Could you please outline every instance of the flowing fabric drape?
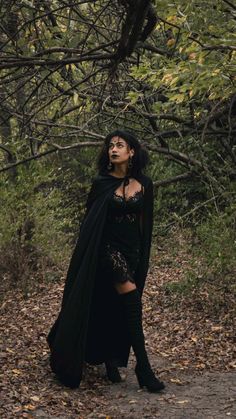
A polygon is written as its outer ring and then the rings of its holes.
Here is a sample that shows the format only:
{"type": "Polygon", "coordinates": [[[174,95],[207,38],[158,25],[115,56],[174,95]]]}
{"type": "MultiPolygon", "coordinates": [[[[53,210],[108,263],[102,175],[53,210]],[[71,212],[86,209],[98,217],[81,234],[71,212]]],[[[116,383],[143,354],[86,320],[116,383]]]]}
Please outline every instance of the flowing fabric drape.
{"type": "MultiPolygon", "coordinates": [[[[86,207],[86,213],[80,229],[79,237],[72,255],[66,279],[61,308],[59,315],[57,319],[49,333],[47,340],[51,351],[50,362],[52,370],[64,384],[73,387],[79,386],[82,377],[83,365],[86,358],[88,330],[93,307],[95,284],[97,277],[98,253],[106,217],[109,199],[125,178],[119,178],[109,175],[100,175],[95,178],[88,196],[86,207]]],[[[148,269],[153,221],[153,188],[151,179],[143,174],[135,177],[144,187],[144,203],[140,221],[142,234],[141,247],[141,258],[134,278],[138,289],[142,294],[148,269]]],[[[127,364],[130,347],[129,342],[123,342],[123,364],[127,364]]],[[[106,299],[110,299],[108,295],[99,296],[102,305],[106,304],[106,299]]],[[[96,352],[96,348],[90,349],[90,353],[96,352]]],[[[93,336],[93,330],[89,330],[89,335],[93,336]]],[[[96,328],[100,326],[96,324],[96,328]]]]}

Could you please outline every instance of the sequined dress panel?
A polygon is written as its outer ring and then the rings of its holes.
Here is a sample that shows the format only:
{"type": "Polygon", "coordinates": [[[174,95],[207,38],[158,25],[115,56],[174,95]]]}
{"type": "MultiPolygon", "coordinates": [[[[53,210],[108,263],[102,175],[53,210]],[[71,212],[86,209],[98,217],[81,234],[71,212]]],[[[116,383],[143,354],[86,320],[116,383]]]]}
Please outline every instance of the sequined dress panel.
{"type": "Polygon", "coordinates": [[[99,261],[102,271],[108,280],[122,283],[128,280],[134,283],[134,275],[137,268],[140,257],[141,231],[140,228],[140,219],[143,203],[143,191],[137,191],[133,196],[126,198],[115,193],[112,196],[109,203],[107,216],[99,253],[99,261]]]}

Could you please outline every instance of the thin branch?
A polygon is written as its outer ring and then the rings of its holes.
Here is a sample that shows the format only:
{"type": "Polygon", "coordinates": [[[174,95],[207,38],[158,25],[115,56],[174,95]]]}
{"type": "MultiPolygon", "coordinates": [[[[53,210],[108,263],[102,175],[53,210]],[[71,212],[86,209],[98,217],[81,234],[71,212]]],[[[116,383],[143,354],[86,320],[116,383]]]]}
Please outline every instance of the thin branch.
{"type": "Polygon", "coordinates": [[[85,147],[95,147],[103,145],[103,142],[101,141],[96,142],[86,141],[88,142],[84,142],[72,144],[68,146],[61,146],[55,143],[52,143],[52,144],[56,149],[60,151],[64,151],[76,148],[85,147]]]}
{"type": "MultiPolygon", "coordinates": [[[[30,161],[35,160],[52,153],[58,151],[67,151],[71,149],[79,148],[84,147],[97,147],[102,145],[104,141],[88,141],[86,142],[80,142],[67,146],[62,146],[56,143],[52,144],[54,148],[46,151],[29,157],[20,161],[16,162],[1,169],[0,168],[0,172],[6,171],[12,168],[30,161]]],[[[181,161],[189,166],[195,166],[201,169],[205,169],[201,162],[183,153],[170,149],[166,149],[162,147],[158,147],[154,145],[148,143],[144,143],[148,150],[154,151],[167,156],[167,157],[172,157],[177,160],[181,161]]],[[[93,137],[98,135],[94,133],[89,131],[84,131],[87,136],[93,137]]],[[[104,140],[104,136],[100,136],[100,138],[104,140]]]]}
{"type": "Polygon", "coordinates": [[[153,182],[153,184],[155,187],[164,186],[180,181],[189,179],[193,177],[193,173],[191,170],[180,175],[166,179],[165,179],[158,181],[153,182]]]}
{"type": "Polygon", "coordinates": [[[0,168],[0,173],[3,172],[7,171],[13,168],[14,167],[24,164],[30,161],[38,159],[50,154],[61,151],[67,151],[70,149],[84,147],[96,147],[99,145],[104,144],[101,142],[80,142],[82,143],[77,143],[70,146],[66,146],[62,147],[57,144],[53,144],[54,148],[38,154],[29,157],[6,166],[1,169],[0,168]]]}
{"type": "Polygon", "coordinates": [[[31,68],[36,66],[37,67],[51,67],[61,65],[74,64],[89,61],[102,61],[111,60],[115,58],[115,54],[113,53],[106,54],[84,55],[80,57],[75,57],[55,60],[51,59],[41,59],[41,60],[34,58],[25,57],[25,59],[20,58],[18,61],[15,57],[13,62],[8,59],[2,59],[2,64],[0,64],[0,69],[17,68],[27,67],[31,68]]]}
{"type": "Polygon", "coordinates": [[[12,162],[13,159],[13,155],[12,153],[5,145],[1,144],[0,144],[0,149],[1,149],[7,153],[9,157],[9,158],[12,162]]]}
{"type": "Polygon", "coordinates": [[[229,45],[225,45],[221,44],[223,45],[203,45],[202,48],[203,50],[207,50],[211,51],[216,50],[222,51],[226,50],[227,52],[227,50],[236,51],[236,46],[229,45]]]}
{"type": "Polygon", "coordinates": [[[198,160],[191,157],[186,154],[180,152],[172,149],[161,147],[156,146],[148,143],[145,143],[145,145],[149,150],[158,152],[158,153],[167,155],[172,156],[178,160],[179,160],[185,163],[190,166],[195,166],[201,169],[204,169],[204,165],[198,160]]]}
{"type": "Polygon", "coordinates": [[[223,0],[223,2],[224,2],[228,5],[235,10],[236,10],[236,5],[234,5],[231,1],[227,0],[223,0]]]}
{"type": "Polygon", "coordinates": [[[98,46],[95,48],[91,49],[85,53],[83,54],[81,53],[81,49],[76,48],[58,47],[53,47],[42,50],[34,54],[35,55],[31,58],[37,57],[48,54],[55,53],[63,52],[64,53],[69,54],[73,53],[78,54],[82,57],[86,55],[91,54],[98,51],[102,49],[103,50],[108,47],[116,45],[119,42],[117,41],[111,41],[111,42],[98,46]]]}

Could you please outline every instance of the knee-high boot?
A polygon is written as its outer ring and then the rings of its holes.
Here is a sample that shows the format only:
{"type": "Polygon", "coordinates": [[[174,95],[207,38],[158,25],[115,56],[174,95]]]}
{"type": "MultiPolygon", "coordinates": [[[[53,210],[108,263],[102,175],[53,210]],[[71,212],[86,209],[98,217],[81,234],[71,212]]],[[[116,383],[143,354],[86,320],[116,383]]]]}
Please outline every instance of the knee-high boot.
{"type": "Polygon", "coordinates": [[[165,388],[165,385],[156,377],[152,370],[150,365],[145,347],[145,343],[142,324],[142,305],[140,295],[137,289],[136,289],[126,293],[120,294],[120,296],[125,314],[131,345],[134,351],[136,357],[137,363],[135,371],[140,387],[145,387],[151,392],[158,392],[165,388]]]}

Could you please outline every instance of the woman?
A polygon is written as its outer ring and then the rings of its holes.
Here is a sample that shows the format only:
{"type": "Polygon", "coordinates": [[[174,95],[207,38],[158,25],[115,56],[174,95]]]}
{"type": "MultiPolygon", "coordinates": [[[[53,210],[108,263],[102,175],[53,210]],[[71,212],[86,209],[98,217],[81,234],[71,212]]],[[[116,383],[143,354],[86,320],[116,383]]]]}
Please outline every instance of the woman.
{"type": "Polygon", "coordinates": [[[80,229],[79,239],[74,250],[67,275],[61,310],[59,315],[48,336],[48,341],[51,351],[50,361],[52,369],[63,383],[71,387],[78,387],[82,377],[83,361],[93,364],[105,362],[108,378],[113,382],[121,381],[118,366],[127,366],[131,345],[137,360],[135,371],[140,387],[145,387],[151,392],[159,392],[165,385],[156,378],[150,366],[145,348],[142,324],[142,315],[141,298],[147,274],[151,242],[153,207],[153,192],[152,181],[141,173],[147,163],[147,152],[143,150],[135,137],[126,131],[117,130],[107,136],[98,161],[99,174],[93,183],[86,204],[86,213],[80,229]]]}

